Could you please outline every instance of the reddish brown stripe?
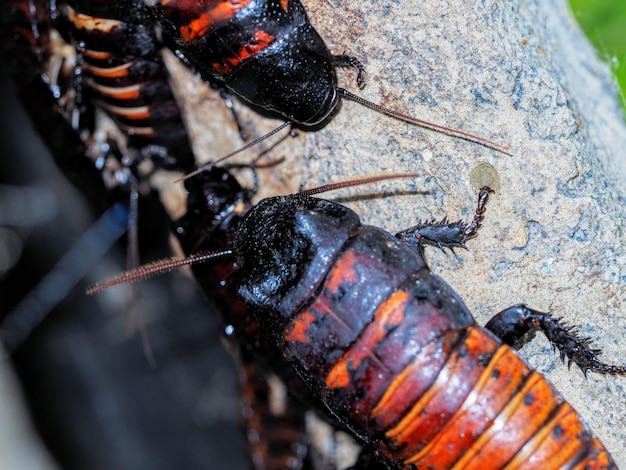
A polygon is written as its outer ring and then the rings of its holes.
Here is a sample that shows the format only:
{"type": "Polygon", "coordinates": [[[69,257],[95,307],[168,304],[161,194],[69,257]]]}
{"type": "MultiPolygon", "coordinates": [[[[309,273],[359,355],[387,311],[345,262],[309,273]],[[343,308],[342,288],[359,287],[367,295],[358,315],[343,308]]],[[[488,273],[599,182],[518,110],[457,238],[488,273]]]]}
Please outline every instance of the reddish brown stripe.
{"type": "Polygon", "coordinates": [[[386,432],[386,436],[389,440],[391,447],[401,449],[396,455],[407,463],[430,442],[445,425],[465,400],[474,385],[478,380],[485,366],[480,363],[490,357],[499,346],[498,341],[478,328],[471,327],[467,329],[467,335],[462,342],[458,344],[433,385],[429,388],[397,426],[386,432]]]}
{"type": "Polygon", "coordinates": [[[87,49],[83,52],[83,56],[90,58],[98,60],[103,60],[110,59],[112,56],[111,52],[107,51],[98,51],[87,49]]]}
{"type": "Polygon", "coordinates": [[[141,94],[141,84],[122,87],[111,87],[98,84],[92,80],[88,79],[85,79],[85,83],[91,88],[101,95],[119,100],[130,100],[139,98],[141,94]]]}
{"type": "Polygon", "coordinates": [[[596,438],[594,438],[587,452],[587,456],[581,461],[571,468],[571,470],[604,470],[611,469],[615,470],[617,468],[611,458],[609,454],[600,441],[596,438]]]}
{"type": "Polygon", "coordinates": [[[413,361],[395,377],[380,400],[371,412],[371,418],[377,425],[378,429],[388,429],[394,424],[399,422],[403,416],[407,414],[411,407],[433,383],[448,358],[449,353],[459,338],[458,333],[453,331],[446,334],[444,336],[430,342],[422,348],[413,361]]]}
{"type": "Polygon", "coordinates": [[[121,65],[108,68],[98,67],[93,65],[87,64],[84,65],[85,70],[95,76],[106,78],[120,78],[128,76],[128,70],[134,62],[128,62],[121,65]]]}
{"type": "Polygon", "coordinates": [[[497,468],[504,465],[515,456],[523,446],[544,424],[562,403],[562,399],[539,373],[533,371],[524,386],[511,400],[494,421],[491,427],[485,431],[468,452],[457,462],[453,468],[475,469],[479,470],[488,466],[492,468],[497,468]]]}
{"type": "Polygon", "coordinates": [[[117,106],[102,102],[100,102],[99,105],[108,112],[115,115],[128,119],[133,120],[141,120],[150,118],[150,110],[149,106],[143,106],[128,108],[117,106]]]}
{"type": "Polygon", "coordinates": [[[75,28],[87,31],[97,31],[105,33],[111,32],[114,28],[122,26],[122,21],[95,17],[82,14],[77,14],[74,9],[66,5],[67,16],[74,25],[75,28]]]}
{"type": "Polygon", "coordinates": [[[560,468],[573,459],[584,450],[590,439],[590,434],[575,412],[569,404],[565,403],[555,415],[524,447],[507,466],[507,469],[530,468],[560,468]]]}
{"type": "MultiPolygon", "coordinates": [[[[313,324],[317,321],[318,317],[308,310],[295,317],[285,335],[285,340],[288,342],[292,342],[297,341],[301,343],[307,343],[310,339],[310,334],[309,332],[313,324]]],[[[315,304],[318,310],[325,297],[320,299],[322,301],[315,304]]]]}
{"type": "Polygon", "coordinates": [[[478,437],[490,426],[499,413],[521,387],[524,381],[530,372],[528,365],[509,346],[501,346],[491,360],[487,368],[483,371],[479,380],[465,401],[447,425],[440,433],[421,453],[410,459],[407,463],[414,463],[423,468],[450,468],[455,461],[465,454],[478,437]]]}
{"type": "Polygon", "coordinates": [[[331,293],[336,293],[346,283],[356,283],[358,280],[358,276],[355,270],[358,260],[356,254],[349,250],[342,258],[337,261],[336,266],[329,275],[324,288],[331,293]]]}

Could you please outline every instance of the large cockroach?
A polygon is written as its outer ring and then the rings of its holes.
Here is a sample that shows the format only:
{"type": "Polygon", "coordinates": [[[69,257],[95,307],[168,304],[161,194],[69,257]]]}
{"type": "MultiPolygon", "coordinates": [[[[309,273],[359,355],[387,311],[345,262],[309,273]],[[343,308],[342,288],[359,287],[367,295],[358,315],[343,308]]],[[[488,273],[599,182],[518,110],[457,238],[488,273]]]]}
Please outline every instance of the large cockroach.
{"type": "Polygon", "coordinates": [[[215,254],[200,254],[182,261],[158,263],[126,274],[93,289],[143,277],[183,264],[191,264],[217,257],[234,255],[238,266],[237,277],[238,293],[268,338],[281,350],[314,394],[355,435],[381,464],[394,468],[617,468],[608,451],[591,433],[585,423],[545,378],[533,370],[511,347],[528,333],[541,330],[561,353],[585,372],[626,375],[626,367],[606,365],[597,359],[598,351],[589,348],[589,341],[578,337],[548,314],[519,305],[502,310],[484,328],[478,327],[469,311],[448,285],[428,269],[421,252],[426,244],[453,249],[475,236],[482,222],[490,188],[482,188],[472,223],[429,222],[407,229],[394,236],[378,228],[362,225],[356,213],[339,204],[311,197],[321,190],[265,199],[247,212],[234,236],[231,250],[215,254]]]}
{"type": "Polygon", "coordinates": [[[164,25],[165,32],[173,37],[183,56],[206,76],[222,84],[254,105],[274,111],[295,122],[311,126],[326,119],[336,106],[338,97],[333,63],[350,64],[346,56],[332,57],[324,42],[309,21],[303,6],[298,0],[266,0],[258,1],[204,0],[200,1],[176,0],[153,1],[159,22],[164,25]]]}

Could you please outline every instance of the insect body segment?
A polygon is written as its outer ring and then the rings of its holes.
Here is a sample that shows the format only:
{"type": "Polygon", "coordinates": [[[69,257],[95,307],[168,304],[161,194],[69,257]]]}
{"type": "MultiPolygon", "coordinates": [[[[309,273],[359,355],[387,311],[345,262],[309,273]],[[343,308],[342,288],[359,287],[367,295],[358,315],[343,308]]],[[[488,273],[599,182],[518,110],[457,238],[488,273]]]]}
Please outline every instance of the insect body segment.
{"type": "MultiPolygon", "coordinates": [[[[588,468],[617,469],[614,460],[578,415],[545,378],[531,368],[509,344],[516,344],[528,332],[540,328],[567,359],[585,370],[626,376],[626,367],[607,365],[597,360],[598,352],[549,315],[518,304],[502,311],[481,329],[463,303],[447,284],[428,269],[419,244],[424,241],[442,248],[461,246],[480,229],[490,188],[482,188],[473,222],[419,224],[394,236],[379,228],[361,225],[358,216],[345,206],[309,196],[343,184],[267,199],[250,209],[234,233],[232,248],[223,253],[235,256],[237,291],[266,339],[282,352],[318,401],[362,442],[376,463],[390,468],[429,469],[468,468],[588,468]]],[[[135,279],[134,271],[90,289],[92,293],[110,285],[135,279]]],[[[179,266],[180,261],[162,262],[147,270],[148,274],[179,266]]],[[[192,264],[199,256],[191,256],[186,264],[192,264]]],[[[360,179],[356,185],[373,179],[360,179]]]]}

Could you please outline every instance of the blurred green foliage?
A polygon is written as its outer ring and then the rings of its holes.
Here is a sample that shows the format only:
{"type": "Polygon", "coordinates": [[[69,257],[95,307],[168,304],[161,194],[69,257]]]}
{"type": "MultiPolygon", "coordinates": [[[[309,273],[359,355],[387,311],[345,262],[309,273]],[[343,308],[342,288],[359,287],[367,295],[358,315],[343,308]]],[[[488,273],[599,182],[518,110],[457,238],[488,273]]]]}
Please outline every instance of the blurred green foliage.
{"type": "Polygon", "coordinates": [[[622,106],[626,109],[626,0],[570,0],[571,7],[581,27],[599,52],[599,56],[610,65],[612,71],[620,88],[622,106]]]}

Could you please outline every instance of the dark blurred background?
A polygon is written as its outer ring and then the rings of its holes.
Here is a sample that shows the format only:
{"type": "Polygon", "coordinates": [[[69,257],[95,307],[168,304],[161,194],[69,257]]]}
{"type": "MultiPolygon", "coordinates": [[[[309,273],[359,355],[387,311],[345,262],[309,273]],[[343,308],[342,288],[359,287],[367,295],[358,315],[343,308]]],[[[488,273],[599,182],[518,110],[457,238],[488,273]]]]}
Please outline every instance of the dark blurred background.
{"type": "MultiPolygon", "coordinates": [[[[150,367],[130,315],[128,289],[114,289],[91,298],[84,294],[85,285],[125,269],[125,241],[123,237],[108,250],[112,230],[100,230],[95,242],[76,244],[100,216],[61,175],[18,102],[14,86],[6,76],[6,64],[0,63],[0,258],[0,318],[5,319],[3,335],[10,343],[14,331],[35,329],[0,366],[15,368],[36,429],[61,468],[69,469],[197,469],[246,468],[239,424],[239,401],[234,363],[220,341],[221,327],[218,316],[193,283],[183,273],[172,273],[142,284],[140,300],[147,331],[156,361],[156,368],[150,367]],[[83,268],[89,273],[66,293],[66,287],[83,268]],[[74,248],[74,261],[55,267],[61,258],[74,248]],[[99,250],[106,250],[100,261],[92,262],[99,250]]],[[[139,236],[144,260],[168,255],[167,235],[150,227],[139,236]]],[[[151,218],[150,208],[142,208],[142,216],[151,218]]]]}

